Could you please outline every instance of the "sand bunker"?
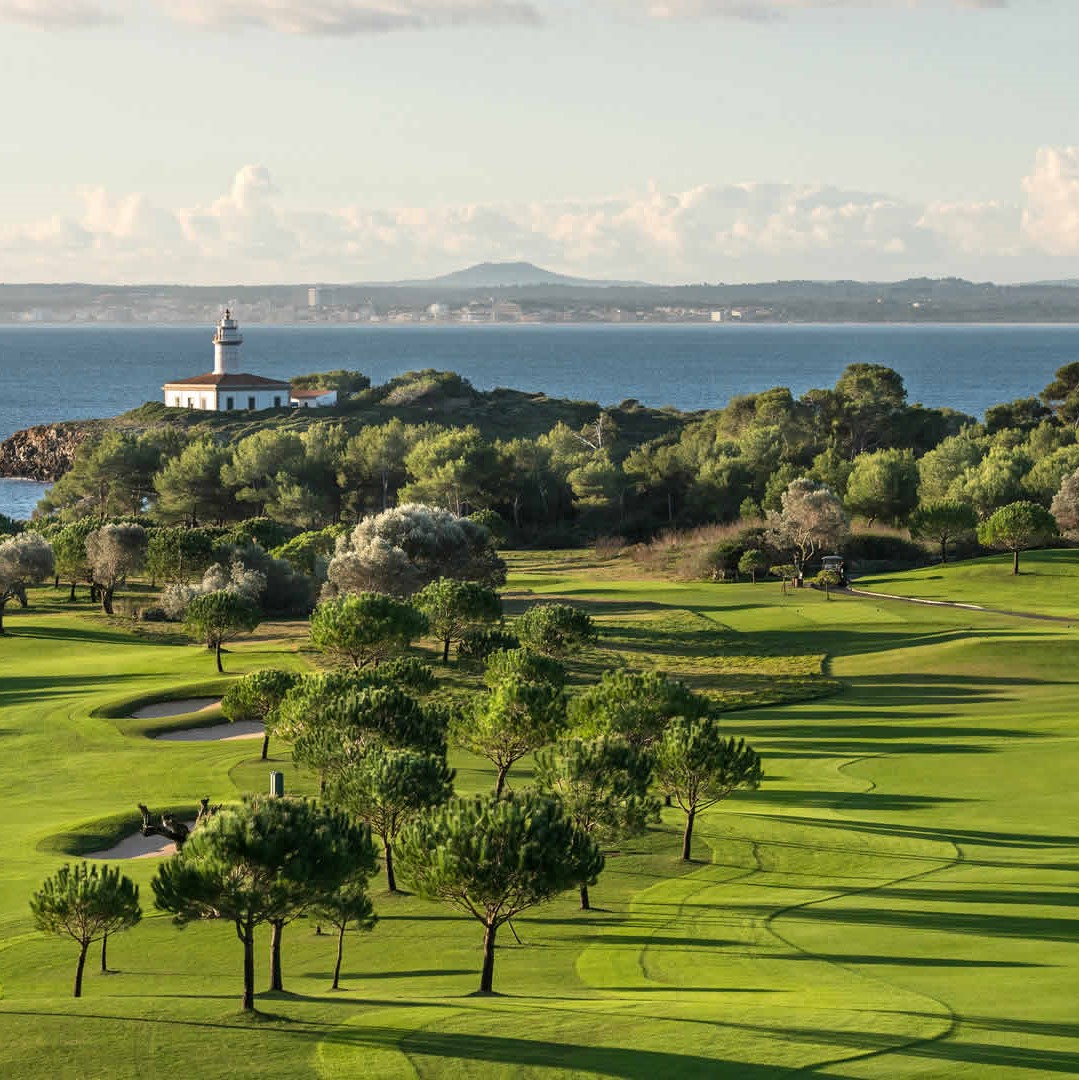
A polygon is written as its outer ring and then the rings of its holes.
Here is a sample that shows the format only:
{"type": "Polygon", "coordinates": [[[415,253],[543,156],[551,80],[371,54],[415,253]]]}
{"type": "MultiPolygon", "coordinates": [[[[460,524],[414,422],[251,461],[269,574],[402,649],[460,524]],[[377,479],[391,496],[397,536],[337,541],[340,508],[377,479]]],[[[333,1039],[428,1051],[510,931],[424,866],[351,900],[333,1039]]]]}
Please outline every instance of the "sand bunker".
{"type": "Polygon", "coordinates": [[[157,719],[206,711],[220,704],[221,699],[217,697],[203,697],[159,702],[141,707],[130,714],[133,719],[157,719]]]}
{"type": "Polygon", "coordinates": [[[203,727],[186,729],[164,733],[155,737],[160,741],[199,742],[204,741],[230,741],[260,738],[264,736],[264,724],[254,721],[239,721],[232,723],[226,723],[203,727]]]}
{"type": "MultiPolygon", "coordinates": [[[[97,859],[135,859],[170,856],[176,852],[176,846],[174,842],[158,835],[144,836],[139,832],[125,838],[109,849],[88,854],[86,858],[97,859]]],[[[186,822],[189,828],[193,828],[195,821],[186,822]]]]}

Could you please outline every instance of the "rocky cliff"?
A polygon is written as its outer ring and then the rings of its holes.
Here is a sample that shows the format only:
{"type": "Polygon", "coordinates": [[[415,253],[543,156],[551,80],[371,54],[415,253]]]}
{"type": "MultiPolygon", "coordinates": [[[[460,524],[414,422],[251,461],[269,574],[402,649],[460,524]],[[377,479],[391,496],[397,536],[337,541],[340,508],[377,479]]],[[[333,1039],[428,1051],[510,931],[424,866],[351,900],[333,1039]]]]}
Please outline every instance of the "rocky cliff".
{"type": "Polygon", "coordinates": [[[19,431],[0,443],[0,476],[54,482],[72,466],[78,446],[94,432],[95,424],[61,423],[33,427],[19,431]]]}

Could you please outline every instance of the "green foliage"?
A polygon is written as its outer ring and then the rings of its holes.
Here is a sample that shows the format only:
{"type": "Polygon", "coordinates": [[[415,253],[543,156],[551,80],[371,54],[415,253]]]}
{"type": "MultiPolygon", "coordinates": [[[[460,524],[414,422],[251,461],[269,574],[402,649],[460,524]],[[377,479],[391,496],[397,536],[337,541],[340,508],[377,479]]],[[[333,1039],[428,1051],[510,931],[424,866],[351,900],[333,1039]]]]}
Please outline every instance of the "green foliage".
{"type": "Polygon", "coordinates": [[[520,759],[553,741],[564,729],[566,722],[566,700],[561,688],[544,681],[528,681],[519,677],[508,677],[494,684],[487,693],[478,697],[471,708],[455,718],[453,737],[457,744],[491,761],[497,769],[496,794],[501,796],[510,767],[520,759]]]}
{"type": "Polygon", "coordinates": [[[348,531],[346,525],[338,524],[319,530],[303,532],[277,547],[270,552],[274,558],[287,560],[296,572],[313,576],[317,573],[320,558],[327,559],[332,555],[338,539],[348,531]]]}
{"type": "Polygon", "coordinates": [[[225,541],[241,548],[256,545],[267,551],[280,546],[286,542],[288,532],[279,522],[267,517],[251,517],[230,527],[225,541]]]}
{"type": "Polygon", "coordinates": [[[568,818],[584,832],[606,843],[643,833],[648,825],[660,821],[660,802],[647,794],[652,778],[652,761],[647,752],[618,737],[601,737],[593,740],[570,739],[560,742],[555,749],[537,754],[535,774],[537,791],[561,799],[568,818]]]}
{"type": "Polygon", "coordinates": [[[486,493],[494,488],[499,469],[499,460],[495,448],[483,438],[477,428],[468,426],[433,434],[417,442],[405,458],[405,465],[412,480],[402,489],[401,496],[406,502],[425,503],[444,508],[459,516],[483,505],[486,493]]]}
{"type": "Polygon", "coordinates": [[[770,561],[765,553],[757,548],[751,548],[743,552],[739,560],[737,570],[742,574],[750,577],[753,583],[756,583],[757,575],[766,572],[770,561]]]}
{"type": "Polygon", "coordinates": [[[391,892],[397,891],[393,865],[393,842],[406,823],[422,811],[441,805],[452,797],[454,772],[448,765],[444,753],[426,753],[411,749],[387,747],[376,743],[335,773],[326,790],[327,799],[368,824],[374,834],[382,838],[388,887],[391,892]]]}
{"type": "Polygon", "coordinates": [[[278,711],[287,694],[299,682],[300,676],[293,672],[276,669],[263,669],[244,676],[230,685],[221,702],[222,711],[230,722],[258,722],[266,726],[261,758],[266,759],[269,739],[274,730],[278,711]]]}
{"type": "Polygon", "coordinates": [[[1013,574],[1019,574],[1019,552],[1045,545],[1057,535],[1057,524],[1052,514],[1043,507],[1030,502],[1020,501],[1001,508],[978,527],[978,540],[985,546],[1013,552],[1013,574]]]}
{"type": "Polygon", "coordinates": [[[1079,362],[1073,362],[1058,368],[1054,380],[1042,391],[1041,400],[1052,408],[1058,419],[1064,423],[1074,425],[1079,423],[1079,362]]]}
{"type": "Polygon", "coordinates": [[[107,430],[99,437],[86,440],[79,446],[72,468],[59,479],[42,501],[42,508],[47,512],[62,511],[65,517],[81,518],[91,516],[102,522],[111,517],[140,514],[145,501],[153,492],[153,478],[169,452],[177,453],[182,442],[173,431],[152,431],[139,435],[120,430],[107,430]]]}
{"type": "Polygon", "coordinates": [[[521,643],[534,651],[553,657],[564,657],[577,653],[587,646],[594,644],[598,638],[598,631],[588,613],[571,605],[559,603],[543,603],[531,607],[515,621],[513,628],[521,643]]]}
{"type": "Polygon", "coordinates": [[[341,369],[335,369],[329,371],[296,376],[290,379],[291,388],[299,390],[337,390],[340,399],[365,390],[371,387],[371,379],[366,375],[357,371],[341,369]]]}
{"type": "Polygon", "coordinates": [[[923,504],[912,514],[909,525],[912,537],[935,540],[940,546],[942,562],[946,562],[948,544],[964,536],[973,534],[977,526],[977,514],[969,503],[945,500],[923,504]]]}
{"type": "Polygon", "coordinates": [[[18,599],[25,607],[27,603],[27,588],[52,576],[54,572],[55,562],[52,547],[37,532],[26,532],[0,542],[0,633],[3,633],[3,614],[6,604],[13,599],[18,599]]]}
{"type": "Polygon", "coordinates": [[[287,694],[279,710],[278,734],[293,741],[293,760],[317,772],[323,782],[355,763],[375,746],[415,750],[430,754],[445,755],[447,716],[438,706],[422,705],[411,696],[395,686],[359,686],[348,675],[309,676],[287,694]]]}
{"type": "Polygon", "coordinates": [[[566,670],[559,661],[525,648],[516,647],[494,651],[487,656],[483,678],[486,686],[492,688],[507,680],[514,679],[529,682],[545,682],[558,689],[563,689],[566,681],[566,670]]]}
{"type": "Polygon", "coordinates": [[[86,953],[89,945],[94,940],[133,926],[142,918],[138,887],[116,868],[79,863],[73,867],[66,864],[45,881],[31,899],[30,906],[35,926],[44,933],[69,936],[79,944],[80,949],[73,996],[80,997],[86,953]]]}
{"type": "Polygon", "coordinates": [[[485,929],[483,974],[479,985],[482,994],[493,990],[495,935],[499,927],[523,911],[549,900],[573,885],[595,883],[605,864],[595,840],[569,820],[560,801],[530,793],[503,799],[459,799],[408,824],[398,839],[398,859],[415,891],[425,899],[452,904],[480,921],[485,929]]]}
{"type": "Polygon", "coordinates": [[[461,638],[458,648],[458,658],[465,661],[482,662],[486,660],[496,652],[514,650],[520,647],[520,641],[516,635],[500,628],[467,631],[461,638]]]}
{"type": "Polygon", "coordinates": [[[687,815],[682,854],[684,860],[690,860],[692,835],[696,815],[727,797],[737,788],[757,789],[763,776],[760,758],[743,740],[723,737],[718,723],[710,717],[703,716],[692,719],[678,717],[671,721],[655,748],[655,773],[657,781],[687,815]]]}
{"type": "Polygon", "coordinates": [[[146,567],[155,581],[161,584],[184,584],[199,576],[213,563],[213,552],[216,539],[211,531],[197,528],[168,527],[149,530],[146,558],[146,567]]]}
{"type": "Polygon", "coordinates": [[[153,510],[154,519],[165,523],[180,521],[193,526],[204,520],[218,524],[234,519],[238,516],[237,505],[230,492],[222,483],[222,469],[230,460],[230,451],[207,436],[188,444],[178,456],[168,460],[154,476],[153,485],[157,497],[153,510]]]}
{"type": "MultiPolygon", "coordinates": [[[[282,481],[296,474],[300,467],[304,446],[296,433],[270,428],[255,431],[238,442],[221,468],[221,479],[237,501],[251,506],[256,516],[262,517],[277,497],[282,481]]],[[[283,542],[283,535],[272,546],[283,542]]]]}
{"type": "Polygon", "coordinates": [[[369,832],[353,824],[345,814],[305,801],[287,798],[248,797],[241,805],[222,808],[194,831],[181,852],[163,863],[151,883],[158,909],[172,914],[177,925],[204,919],[225,919],[231,921],[244,948],[244,1010],[254,1009],[253,933],[258,924],[289,919],[335,893],[359,869],[373,870],[375,855],[369,832]]]}
{"type": "Polygon", "coordinates": [[[987,433],[992,435],[1005,430],[1032,430],[1047,417],[1052,415],[1052,410],[1035,398],[1031,397],[993,406],[985,411],[985,425],[987,433]]]}
{"type": "Polygon", "coordinates": [[[331,989],[339,989],[344,937],[350,926],[362,932],[370,932],[378,922],[368,892],[368,882],[366,873],[356,873],[349,878],[335,891],[324,896],[315,903],[310,912],[317,919],[328,923],[338,930],[338,946],[331,989]]]}
{"type": "Polygon", "coordinates": [[[195,597],[188,606],[184,618],[184,626],[188,633],[197,640],[204,642],[208,648],[215,650],[218,671],[222,671],[221,652],[224,644],[242,634],[251,632],[257,628],[262,618],[259,608],[243,594],[227,589],[222,589],[195,597]]]}
{"type": "Polygon", "coordinates": [[[967,470],[949,489],[948,498],[971,502],[980,515],[987,516],[995,510],[1012,502],[1022,500],[1025,493],[1024,478],[1030,471],[1033,463],[1025,448],[1002,445],[994,445],[978,463],[967,470]]]}
{"type": "Polygon", "coordinates": [[[886,449],[860,455],[854,459],[853,466],[847,480],[845,504],[848,510],[865,517],[871,522],[878,518],[897,523],[905,520],[917,504],[919,473],[913,453],[908,450],[886,449]]]}
{"type": "Polygon", "coordinates": [[[669,722],[675,717],[699,718],[709,715],[711,708],[708,698],[692,691],[682,683],[657,672],[641,672],[626,670],[609,670],[603,674],[600,680],[572,698],[569,707],[570,723],[575,732],[583,737],[618,736],[639,747],[649,747],[661,738],[669,722]]]}
{"type": "Polygon", "coordinates": [[[345,594],[322,602],[311,615],[311,644],[333,664],[350,665],[358,669],[370,664],[375,664],[407,649],[412,642],[426,632],[428,625],[426,617],[410,604],[379,593],[345,594]]]}
{"type": "Polygon", "coordinates": [[[488,507],[469,513],[469,519],[476,524],[486,529],[490,535],[493,546],[497,549],[505,548],[508,537],[507,523],[498,512],[488,507]]]}
{"type": "Polygon", "coordinates": [[[495,591],[479,584],[446,578],[442,578],[430,583],[412,597],[412,604],[427,617],[429,628],[443,643],[443,663],[448,662],[451,643],[469,630],[501,621],[502,615],[501,600],[495,591]]]}

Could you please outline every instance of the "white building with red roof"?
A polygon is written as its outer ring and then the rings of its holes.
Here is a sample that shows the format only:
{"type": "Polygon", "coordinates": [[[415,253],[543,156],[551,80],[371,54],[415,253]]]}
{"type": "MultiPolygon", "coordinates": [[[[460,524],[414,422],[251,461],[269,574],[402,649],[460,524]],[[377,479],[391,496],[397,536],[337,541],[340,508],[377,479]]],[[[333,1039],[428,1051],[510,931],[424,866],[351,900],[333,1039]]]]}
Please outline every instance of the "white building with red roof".
{"type": "Polygon", "coordinates": [[[242,372],[239,347],[244,343],[237,322],[227,308],[214,334],[215,362],[214,371],[167,383],[163,386],[165,406],[213,411],[258,410],[286,407],[294,404],[289,383],[242,372]]]}

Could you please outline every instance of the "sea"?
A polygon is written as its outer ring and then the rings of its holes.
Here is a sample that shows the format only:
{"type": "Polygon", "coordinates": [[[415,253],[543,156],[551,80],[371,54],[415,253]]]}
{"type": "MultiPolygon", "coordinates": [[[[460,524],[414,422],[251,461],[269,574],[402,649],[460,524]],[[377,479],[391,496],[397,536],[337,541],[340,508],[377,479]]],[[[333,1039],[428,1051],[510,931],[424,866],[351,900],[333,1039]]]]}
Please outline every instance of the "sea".
{"type": "MultiPolygon", "coordinates": [[[[648,406],[672,406],[685,411],[719,408],[738,395],[786,385],[797,395],[811,388],[831,386],[850,362],[885,364],[903,375],[911,402],[956,409],[978,417],[992,404],[1038,394],[1059,367],[1079,358],[1079,326],[674,324],[543,325],[446,325],[244,326],[243,367],[252,373],[281,378],[340,368],[363,371],[377,384],[406,371],[427,368],[457,371],[481,390],[506,387],[610,405],[633,398],[648,406]]],[[[0,326],[0,440],[23,427],[62,420],[111,417],[148,401],[161,401],[164,382],[212,370],[212,327],[57,326],[0,326]]],[[[48,486],[20,479],[0,479],[0,513],[27,518],[48,486]]]]}

